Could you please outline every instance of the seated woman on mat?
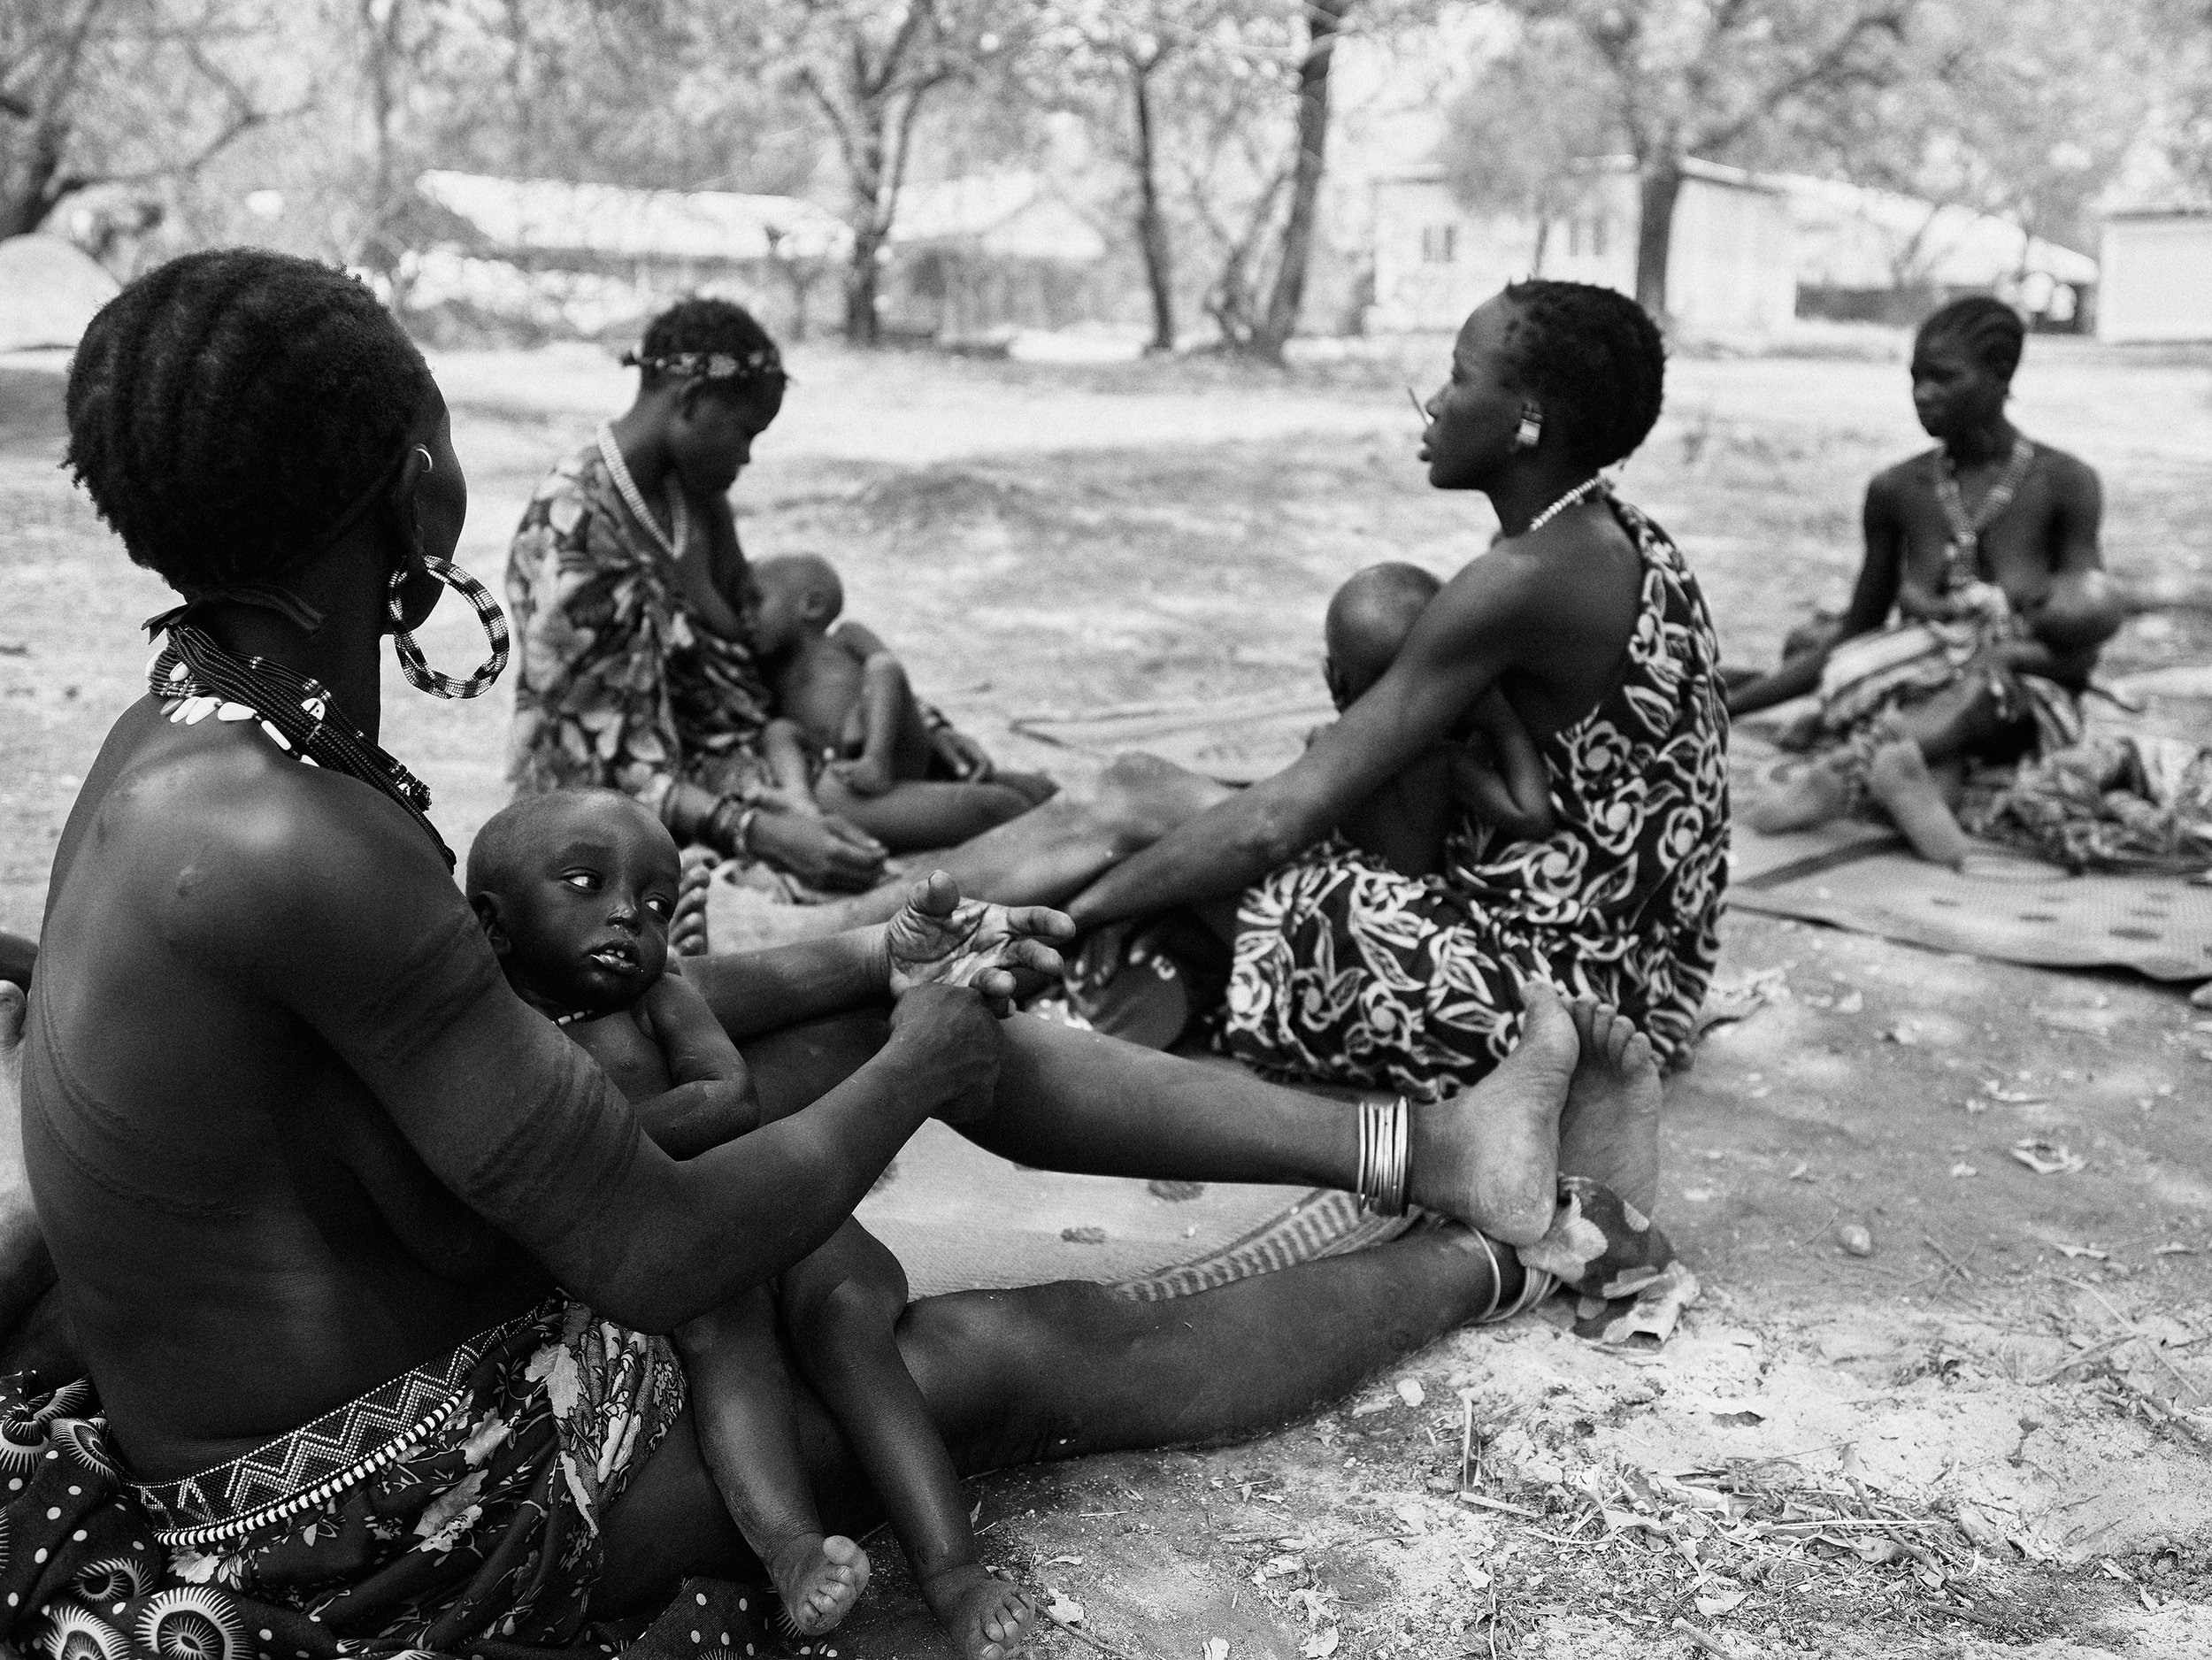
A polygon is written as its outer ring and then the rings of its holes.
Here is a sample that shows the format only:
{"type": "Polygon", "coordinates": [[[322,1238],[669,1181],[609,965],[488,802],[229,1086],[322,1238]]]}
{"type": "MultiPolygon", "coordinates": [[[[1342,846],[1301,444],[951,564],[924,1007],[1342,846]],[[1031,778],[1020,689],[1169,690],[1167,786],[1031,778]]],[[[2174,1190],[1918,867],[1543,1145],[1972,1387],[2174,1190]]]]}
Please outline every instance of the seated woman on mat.
{"type": "MultiPolygon", "coordinates": [[[[758,858],[819,888],[866,888],[882,879],[886,844],[847,819],[778,788],[760,749],[772,700],[741,614],[748,582],[727,493],[779,410],[788,380],[773,342],[748,311],[725,302],[694,298],[654,319],[635,357],[641,381],[633,407],[547,475],[527,508],[511,543],[505,589],[519,648],[509,774],[518,794],[582,785],[618,788],[656,811],[681,843],[703,843],[721,854],[758,858]]],[[[987,756],[926,706],[918,706],[931,758],[943,777],[983,781],[992,772],[987,756]]]]}
{"type": "Polygon", "coordinates": [[[1275,1073],[1439,1098],[1481,1079],[1511,1053],[1532,988],[1548,985],[1613,1003],[1670,1058],[1685,1047],[1716,961],[1727,838],[1726,734],[1711,624],[1695,580],[1662,530],[1603,488],[1599,472],[1634,450],[1660,412],[1664,359],[1658,331],[1633,301],[1591,285],[1540,281],[1514,285],[1475,311],[1458,334],[1449,381],[1429,403],[1422,451],[1434,488],[1486,493],[1505,534],[1426,603],[1383,674],[1285,772],[1210,804],[1153,845],[1101,876],[1066,906],[1081,928],[1192,908],[1233,948],[1220,1040],[1233,1056],[1275,1073]],[[1440,873],[1410,876],[1342,834],[1371,800],[1500,694],[1549,769],[1551,828],[1525,840],[1470,815],[1457,825],[1440,873]]]}
{"type": "MultiPolygon", "coordinates": [[[[1647,1044],[1609,1007],[1529,992],[1520,1041],[1494,1073],[1456,1102],[1341,1105],[988,1008],[1052,971],[1065,918],[961,902],[949,881],[923,883],[887,927],[687,967],[684,976],[742,1054],[762,1126],[680,1160],[659,1149],[598,1065],[508,985],[427,816],[428,791],[378,745],[380,635],[391,634],[410,681],[444,696],[483,691],[503,664],[505,632],[491,596],[450,563],[467,501],[442,399],[421,357],[368,292],[337,271],[254,250],[180,258],[129,285],[87,328],[67,392],[73,465],[130,553],[180,590],[142,700],[123,712],[92,764],[58,847],[32,999],[0,984],[0,1080],[19,1061],[28,1179],[68,1323],[55,1364],[81,1363],[92,1379],[0,1403],[23,1480],[7,1497],[0,1641],[91,1652],[262,1652],[426,1649],[503,1660],[602,1641],[590,1621],[651,1614],[688,1574],[758,1577],[705,1464],[668,1333],[756,1290],[829,1238],[923,1119],[938,1115],[998,1154],[1040,1168],[1351,1187],[1388,1210],[1415,1202],[1461,1223],[1162,1304],[1075,1283],[922,1299],[896,1319],[898,1354],[957,1470],[1246,1433],[1309,1410],[1451,1326],[1543,1294],[1555,1270],[1589,1293],[1645,1281],[1667,1249],[1644,1219],[1655,1191],[1657,1078],[1647,1044]],[[411,641],[444,582],[467,593],[495,649],[465,680],[432,672],[411,641]]],[[[876,1502],[822,1403],[794,1385],[793,1431],[824,1527],[854,1534],[876,1502]]],[[[758,1634],[737,1595],[695,1583],[669,1618],[741,1645],[758,1634]]]]}
{"type": "Polygon", "coordinates": [[[2083,733],[2078,702],[2102,644],[2120,626],[2124,606],[2101,566],[2099,477],[2083,461],[2020,434],[2005,411],[2025,335],[2017,312],[1994,298],[1970,296],[1931,314],[1916,334],[1910,373],[1916,416],[1938,447],[1879,473],[1869,486],[1864,510],[1865,557],[1846,614],[1829,639],[1811,641],[1776,672],[1737,686],[1727,701],[1738,716],[1817,692],[1820,705],[1806,735],[1824,754],[1745,815],[1753,828],[1776,833],[1807,828],[1843,815],[1870,798],[1889,816],[1924,859],[1958,866],[1970,849],[1951,803],[1965,760],[2014,761],[2073,745],[2083,733]]]}

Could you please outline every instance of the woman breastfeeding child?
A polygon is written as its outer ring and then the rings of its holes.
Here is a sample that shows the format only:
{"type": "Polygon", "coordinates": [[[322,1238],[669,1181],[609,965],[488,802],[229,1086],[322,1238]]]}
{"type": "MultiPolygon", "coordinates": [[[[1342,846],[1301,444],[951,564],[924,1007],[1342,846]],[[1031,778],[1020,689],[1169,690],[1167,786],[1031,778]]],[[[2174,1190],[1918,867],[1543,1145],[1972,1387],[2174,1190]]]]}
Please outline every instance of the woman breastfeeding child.
{"type": "Polygon", "coordinates": [[[897,664],[873,637],[827,629],[835,618],[835,574],[818,560],[787,568],[762,590],[740,544],[726,494],[751,457],[751,444],[777,418],[788,378],[776,346],[749,312],[726,302],[692,298],[655,318],[630,358],[641,373],[634,403],[547,475],[526,508],[511,543],[505,593],[519,649],[508,772],[518,795],[575,788],[612,788],[641,803],[682,843],[764,863],[818,889],[875,887],[889,853],[956,843],[1024,811],[1052,788],[1041,779],[994,782],[983,750],[911,696],[897,664]],[[780,716],[813,748],[803,767],[772,765],[767,740],[780,716]]]}

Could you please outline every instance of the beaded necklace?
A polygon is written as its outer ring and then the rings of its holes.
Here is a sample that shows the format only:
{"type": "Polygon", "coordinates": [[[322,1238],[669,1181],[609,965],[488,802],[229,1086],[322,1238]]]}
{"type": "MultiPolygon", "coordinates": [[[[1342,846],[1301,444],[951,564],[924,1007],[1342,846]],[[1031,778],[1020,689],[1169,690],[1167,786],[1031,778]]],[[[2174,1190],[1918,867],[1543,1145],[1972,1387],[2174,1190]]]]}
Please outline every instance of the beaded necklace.
{"type": "Polygon", "coordinates": [[[1563,511],[1584,499],[1593,492],[1601,488],[1604,481],[1601,475],[1594,475],[1573,488],[1533,517],[1524,532],[1525,535],[1542,527],[1563,511]]]}
{"type": "Polygon", "coordinates": [[[2002,473],[1972,516],[1966,513],[1958,485],[1955,463],[1947,449],[1939,451],[1937,496],[1951,530],[1945,575],[1947,589],[1980,579],[1979,551],[1981,535],[2008,508],[2033,459],[2034,445],[2024,435],[2019,435],[2002,473]]]}
{"type": "Polygon", "coordinates": [[[367,784],[406,811],[436,845],[449,871],[456,858],[426,814],[432,802],[429,788],[403,765],[348,721],[321,683],[259,656],[242,660],[224,650],[205,631],[179,619],[167,626],[167,642],[149,665],[148,684],[172,723],[192,726],[211,716],[223,723],[257,720],[263,733],[282,750],[305,764],[339,772],[367,784]]]}
{"type": "Polygon", "coordinates": [[[688,513],[680,489],[671,484],[664,493],[669,504],[672,534],[664,533],[648,508],[645,499],[632,476],[613,434],[611,423],[602,423],[597,434],[598,450],[628,510],[672,562],[679,561],[687,537],[688,513]]]}

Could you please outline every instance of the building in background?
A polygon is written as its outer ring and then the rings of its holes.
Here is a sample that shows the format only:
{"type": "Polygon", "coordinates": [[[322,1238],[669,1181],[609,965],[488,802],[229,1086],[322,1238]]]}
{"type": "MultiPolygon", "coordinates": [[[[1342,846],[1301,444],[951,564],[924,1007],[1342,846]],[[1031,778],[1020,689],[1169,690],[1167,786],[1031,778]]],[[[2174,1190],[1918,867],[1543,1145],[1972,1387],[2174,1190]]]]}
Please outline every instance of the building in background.
{"type": "Polygon", "coordinates": [[[891,228],[883,299],[885,331],[891,335],[956,342],[982,341],[1025,329],[1055,330],[1113,315],[1118,297],[1105,290],[1108,243],[1093,220],[1037,172],[1010,172],[907,184],[901,193],[891,228]]]}
{"type": "MultiPolygon", "coordinates": [[[[851,233],[833,213],[803,198],[721,192],[677,192],[434,171],[421,175],[417,190],[434,225],[406,267],[411,319],[434,319],[440,311],[504,320],[525,332],[593,336],[631,330],[644,318],[683,296],[702,292],[748,304],[775,334],[794,339],[833,319],[851,233]]],[[[1107,314],[1115,296],[1102,291],[1108,246],[1096,227],[1039,173],[1015,172],[906,185],[882,257],[880,299],[887,334],[913,339],[973,341],[1033,328],[1053,329],[1107,314]]]]}
{"type": "Polygon", "coordinates": [[[2212,211],[2144,209],[2108,214],[2101,236],[2102,281],[2097,307],[2096,331],[2101,339],[2122,342],[2212,341],[2212,211]]]}
{"type": "Polygon", "coordinates": [[[813,203],[790,196],[662,190],[432,171],[418,179],[418,195],[441,222],[407,264],[408,310],[417,319],[442,311],[543,334],[594,336],[627,329],[680,297],[702,292],[745,303],[777,334],[795,337],[834,311],[835,268],[850,240],[844,224],[813,203]]]}
{"type": "MultiPolygon", "coordinates": [[[[1547,222],[1519,214],[1476,214],[1460,205],[1436,165],[1379,175],[1372,181],[1374,299],[1368,327],[1380,332],[1454,330],[1471,309],[1507,282],[1532,276],[1590,282],[1633,294],[1640,207],[1635,173],[1625,158],[1594,162],[1575,211],[1547,222]]],[[[1786,326],[1794,313],[1796,273],[1793,224],[1782,192],[1747,172],[1693,160],[1677,204],[1669,257],[1668,292],[1676,327],[1692,334],[1721,336],[1769,334],[1786,326]]]]}
{"type": "Polygon", "coordinates": [[[2090,313],[2100,275],[2097,259],[2024,232],[2016,225],[1962,206],[1939,204],[1841,181],[1799,175],[1767,175],[1786,198],[1798,250],[1797,309],[1801,316],[1911,325],[1940,304],[1966,294],[1993,293],[2012,302],[2039,327],[2065,333],[2081,329],[2090,313]]]}
{"type": "Polygon", "coordinates": [[[93,315],[118,292],[119,285],[111,273],[72,242],[53,235],[33,234],[0,240],[0,351],[74,348],[93,315]]]}

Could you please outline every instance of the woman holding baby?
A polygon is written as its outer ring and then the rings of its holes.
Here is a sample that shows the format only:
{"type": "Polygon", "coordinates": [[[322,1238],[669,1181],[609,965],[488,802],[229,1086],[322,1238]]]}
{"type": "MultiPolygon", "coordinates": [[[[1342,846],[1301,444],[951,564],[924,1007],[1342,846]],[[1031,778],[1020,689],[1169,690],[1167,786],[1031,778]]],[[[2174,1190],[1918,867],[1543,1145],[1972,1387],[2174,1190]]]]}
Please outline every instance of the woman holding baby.
{"type": "MultiPolygon", "coordinates": [[[[757,597],[726,496],[780,408],[788,379],[775,345],[748,311],[724,302],[695,298],[656,317],[630,361],[641,377],[635,403],[543,480],[513,538],[505,590],[520,648],[509,772],[518,794],[588,785],[618,788],[656,811],[680,842],[764,862],[819,888],[865,888],[882,876],[887,845],[836,807],[863,807],[835,776],[815,785],[777,776],[766,751],[777,692],[748,614],[757,597]]],[[[943,779],[982,782],[992,769],[979,747],[910,697],[898,711],[943,779]]],[[[933,802],[887,821],[902,829],[934,805],[955,824],[972,824],[979,804],[1007,817],[1028,805],[1025,795],[1002,788],[988,803],[933,802]]]]}
{"type": "MultiPolygon", "coordinates": [[[[1393,1139],[1371,1144],[1337,1103],[997,1010],[1052,970],[1065,918],[964,903],[941,878],[893,900],[892,925],[703,964],[683,976],[742,1057],[759,1127],[673,1157],[555,1014],[517,995],[429,816],[429,790],[379,743],[387,635],[410,685],[440,697],[477,696],[499,678],[509,641],[497,603],[453,562],[469,491],[429,365],[373,297],[339,271],[255,250],[190,255],[138,279],[88,326],[69,379],[70,463],[131,557],[177,589],[146,684],[92,760],[58,848],[31,999],[0,987],[0,1085],[19,1077],[27,1179],[58,1287],[10,1348],[49,1373],[0,1391],[0,1427],[22,1477],[5,1498],[0,1642],[59,1652],[588,1654],[627,1639],[687,1575],[758,1576],[703,1456],[693,1389],[664,1334],[769,1283],[829,1236],[927,1116],[1036,1168],[1334,1187],[1457,1222],[1160,1304],[1079,1282],[921,1299],[896,1318],[897,1356],[956,1471],[1247,1433],[1310,1410],[1442,1332],[1544,1295],[1553,1276],[1609,1297],[1662,1279],[1667,1247],[1652,1227],[1657,1082],[1648,1049],[1613,1009],[1530,994],[1518,1048],[1458,1100],[1396,1105],[1393,1139]],[[460,678],[429,667],[414,639],[445,585],[467,599],[488,636],[487,661],[460,678]]],[[[662,803],[683,780],[649,745],[672,693],[619,680],[612,719],[569,696],[537,709],[565,765],[611,764],[662,803]]],[[[791,1403],[801,1464],[827,1525],[854,1533],[879,1503],[830,1415],[802,1388],[791,1403]]],[[[561,649],[571,632],[672,629],[677,603],[611,581],[550,632],[524,627],[524,651],[561,649]]],[[[629,934],[646,926],[566,832],[541,847],[541,885],[629,934]]],[[[674,1623],[753,1637],[745,1599],[693,1583],[674,1623]]],[[[1023,879],[1078,871],[1097,848],[1069,817],[1023,879]]],[[[729,455],[759,428],[742,410],[690,417],[729,455]]],[[[544,527],[573,548],[584,503],[555,490],[544,527]]],[[[966,1660],[1003,1660],[1019,1633],[967,1633],[966,1660]]],[[[549,547],[551,591],[603,580],[549,547]]],[[[670,425],[670,468],[710,444],[670,425]]]]}

